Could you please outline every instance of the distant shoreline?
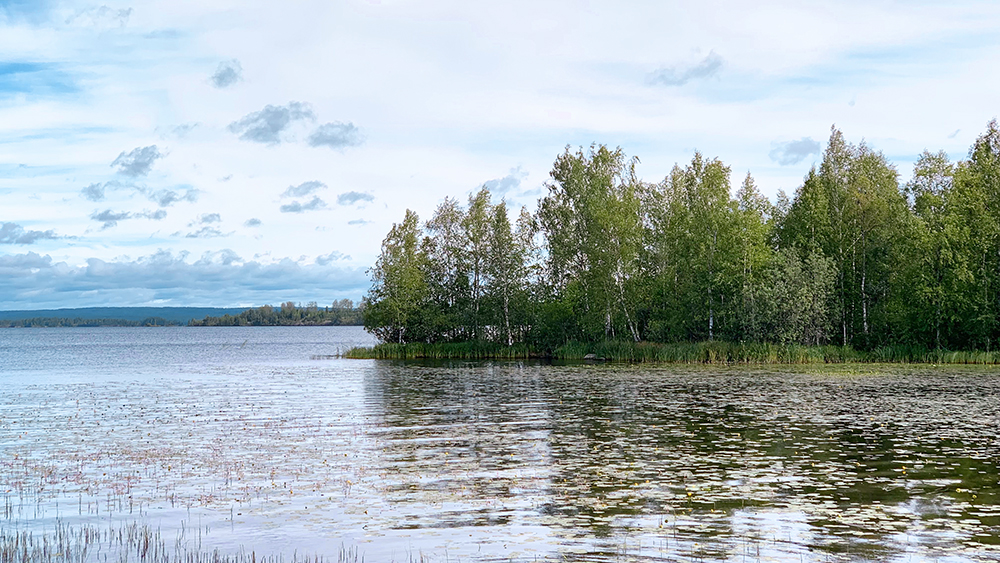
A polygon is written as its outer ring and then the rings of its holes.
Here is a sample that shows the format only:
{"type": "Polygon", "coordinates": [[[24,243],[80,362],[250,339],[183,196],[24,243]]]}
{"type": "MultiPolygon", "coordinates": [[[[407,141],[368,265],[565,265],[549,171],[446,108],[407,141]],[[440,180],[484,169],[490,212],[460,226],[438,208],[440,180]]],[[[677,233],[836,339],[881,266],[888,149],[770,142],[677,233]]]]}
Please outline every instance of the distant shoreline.
{"type": "MultiPolygon", "coordinates": [[[[14,321],[0,320],[0,330],[13,329],[46,329],[69,328],[175,328],[179,327],[202,328],[207,325],[193,325],[186,323],[173,322],[162,324],[146,324],[118,319],[108,319],[84,320],[78,323],[73,323],[78,319],[55,319],[38,319],[41,323],[24,323],[20,321],[14,321]]],[[[353,324],[297,324],[275,325],[210,325],[218,328],[243,327],[263,328],[270,327],[310,327],[361,326],[353,324]]]]}
{"type": "Polygon", "coordinates": [[[6,319],[0,320],[0,328],[86,328],[109,327],[151,327],[184,326],[186,323],[158,318],[149,318],[138,321],[123,319],[94,319],[51,317],[40,317],[36,318],[10,320],[6,319]]]}
{"type": "Polygon", "coordinates": [[[16,322],[60,319],[71,321],[94,321],[113,322],[128,326],[132,323],[142,323],[148,320],[157,319],[178,324],[186,324],[193,319],[199,319],[209,316],[221,316],[227,314],[239,314],[250,307],[233,307],[229,308],[215,307],[84,307],[77,308],[40,309],[26,310],[0,310],[0,327],[16,322]]]}
{"type": "Polygon", "coordinates": [[[362,309],[354,307],[349,300],[334,303],[334,307],[318,307],[314,302],[302,307],[288,301],[277,308],[267,305],[255,308],[246,307],[232,308],[198,307],[113,307],[0,311],[0,328],[57,328],[203,326],[362,326],[362,309]]]}

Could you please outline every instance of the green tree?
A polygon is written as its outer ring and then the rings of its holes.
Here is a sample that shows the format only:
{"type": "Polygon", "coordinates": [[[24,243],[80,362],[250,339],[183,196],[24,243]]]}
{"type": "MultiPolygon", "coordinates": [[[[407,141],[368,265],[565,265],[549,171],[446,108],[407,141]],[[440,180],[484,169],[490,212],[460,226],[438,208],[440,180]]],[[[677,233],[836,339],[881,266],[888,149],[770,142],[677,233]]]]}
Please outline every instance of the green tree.
{"type": "Polygon", "coordinates": [[[547,245],[548,285],[558,299],[568,299],[578,316],[580,327],[588,339],[616,338],[621,332],[636,340],[640,338],[635,312],[635,304],[631,298],[633,279],[637,272],[642,230],[635,172],[636,159],[628,159],[621,149],[612,150],[600,145],[591,147],[587,155],[581,150],[571,154],[569,148],[557,158],[552,171],[547,195],[540,200],[537,217],[547,245]]]}
{"type": "Polygon", "coordinates": [[[428,262],[428,282],[431,300],[434,304],[434,324],[436,333],[446,340],[463,340],[469,338],[469,330],[466,325],[468,304],[470,298],[468,241],[465,226],[466,216],[465,211],[454,198],[445,198],[425,226],[430,238],[426,245],[428,262]]]}
{"type": "Polygon", "coordinates": [[[472,340],[482,339],[482,303],[487,281],[487,264],[490,252],[491,219],[493,207],[489,190],[485,186],[469,197],[468,208],[463,218],[462,223],[466,245],[465,255],[467,260],[468,275],[470,288],[469,326],[472,340]]]}
{"type": "Polygon", "coordinates": [[[966,347],[983,347],[990,350],[998,335],[998,310],[997,301],[1000,289],[1000,203],[1000,129],[994,119],[987,126],[986,132],[979,136],[971,148],[968,160],[956,166],[953,189],[949,195],[948,207],[967,231],[961,251],[961,275],[966,276],[969,281],[960,293],[962,301],[960,321],[955,328],[955,338],[966,347]]]}
{"type": "Polygon", "coordinates": [[[732,263],[735,268],[732,274],[738,298],[733,303],[737,325],[736,330],[738,338],[753,341],[764,341],[765,335],[766,308],[762,297],[767,281],[766,270],[773,258],[773,251],[769,244],[770,234],[769,220],[773,213],[773,205],[759,192],[749,172],[736,195],[736,208],[733,219],[736,260],[732,263]]]}
{"type": "Polygon", "coordinates": [[[365,309],[365,328],[383,341],[400,343],[422,340],[427,336],[421,325],[421,308],[425,306],[428,288],[425,277],[427,258],[421,245],[419,219],[415,213],[407,209],[403,221],[393,225],[381,246],[381,252],[374,266],[369,270],[373,284],[366,298],[368,305],[365,309]]]}
{"type": "Polygon", "coordinates": [[[694,337],[706,337],[710,341],[714,339],[718,312],[725,304],[727,297],[732,298],[725,274],[731,267],[732,256],[730,252],[733,233],[732,229],[735,206],[730,197],[730,168],[717,159],[706,160],[700,153],[696,153],[690,165],[685,169],[681,179],[690,212],[690,220],[687,237],[689,264],[694,282],[692,300],[692,311],[696,317],[694,337]],[[698,331],[698,324],[705,328],[698,331]]]}
{"type": "Polygon", "coordinates": [[[895,281],[902,257],[901,251],[907,230],[908,215],[905,199],[899,188],[898,175],[882,154],[864,145],[854,146],[847,143],[839,130],[833,128],[819,171],[810,171],[778,228],[779,246],[799,248],[807,252],[818,251],[833,260],[836,274],[836,288],[829,314],[838,321],[840,342],[872,346],[874,333],[884,340],[891,334],[893,289],[900,285],[895,281]],[[874,322],[878,329],[871,330],[874,322]]]}
{"type": "Polygon", "coordinates": [[[836,272],[833,260],[825,256],[819,250],[798,250],[794,248],[786,248],[777,253],[769,265],[766,274],[767,283],[759,294],[765,305],[767,330],[766,335],[767,340],[783,344],[799,343],[817,345],[827,341],[831,324],[828,306],[835,290],[836,272]]]}
{"type": "Polygon", "coordinates": [[[911,235],[908,239],[906,266],[904,282],[909,291],[904,293],[908,298],[904,305],[907,315],[903,321],[910,340],[939,348],[943,346],[942,331],[946,341],[949,330],[947,319],[960,313],[955,298],[961,293],[963,283],[971,281],[961,248],[967,246],[963,240],[967,231],[962,225],[960,218],[949,206],[953,193],[955,168],[944,151],[934,154],[924,151],[915,164],[913,178],[905,187],[914,217],[911,235]]]}
{"type": "Polygon", "coordinates": [[[505,202],[502,201],[494,207],[489,242],[489,254],[486,265],[492,307],[491,324],[501,332],[503,341],[509,346],[514,343],[514,332],[512,328],[512,310],[523,291],[527,273],[526,266],[526,251],[522,243],[512,230],[505,202]]]}

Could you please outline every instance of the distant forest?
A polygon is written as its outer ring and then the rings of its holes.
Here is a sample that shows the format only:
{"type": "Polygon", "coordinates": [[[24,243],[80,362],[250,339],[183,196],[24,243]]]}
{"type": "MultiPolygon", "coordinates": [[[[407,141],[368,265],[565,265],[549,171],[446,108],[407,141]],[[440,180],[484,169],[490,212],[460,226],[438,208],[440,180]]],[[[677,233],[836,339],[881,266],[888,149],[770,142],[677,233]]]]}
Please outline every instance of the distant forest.
{"type": "Polygon", "coordinates": [[[153,317],[142,320],[73,318],[51,317],[8,320],[0,320],[0,328],[81,327],[140,327],[163,326],[180,326],[182,323],[157,317],[153,317]]]}
{"type": "Polygon", "coordinates": [[[89,326],[86,321],[99,321],[100,326],[139,326],[147,323],[160,325],[162,320],[172,325],[187,324],[189,320],[211,316],[220,316],[226,314],[238,314],[247,308],[179,307],[85,307],[81,308],[46,309],[34,310],[8,310],[0,311],[0,326],[23,326],[9,321],[33,321],[37,327],[42,320],[55,319],[65,323],[57,326],[89,326]]]}
{"type": "Polygon", "coordinates": [[[637,158],[599,144],[557,156],[546,191],[533,212],[524,207],[512,221],[504,201],[495,202],[486,187],[471,195],[465,205],[448,197],[425,222],[409,209],[383,240],[364,312],[364,326],[384,341],[430,343],[484,341],[548,351],[570,342],[634,341],[673,342],[713,341],[848,345],[863,350],[891,344],[943,349],[996,349],[1000,339],[1000,131],[994,119],[970,148],[967,159],[953,163],[944,152],[923,152],[906,182],[884,154],[866,144],[851,144],[833,127],[821,162],[808,172],[794,194],[780,193],[774,203],[762,195],[749,173],[733,191],[730,166],[699,153],[657,183],[642,181],[636,175],[637,158]]]}
{"type": "Polygon", "coordinates": [[[293,302],[286,302],[276,308],[269,305],[250,309],[234,315],[227,314],[219,317],[206,317],[201,320],[191,320],[188,326],[310,326],[333,325],[337,326],[362,325],[363,304],[356,308],[349,298],[334,302],[330,307],[319,307],[316,302],[311,302],[304,306],[298,306],[293,302]]]}

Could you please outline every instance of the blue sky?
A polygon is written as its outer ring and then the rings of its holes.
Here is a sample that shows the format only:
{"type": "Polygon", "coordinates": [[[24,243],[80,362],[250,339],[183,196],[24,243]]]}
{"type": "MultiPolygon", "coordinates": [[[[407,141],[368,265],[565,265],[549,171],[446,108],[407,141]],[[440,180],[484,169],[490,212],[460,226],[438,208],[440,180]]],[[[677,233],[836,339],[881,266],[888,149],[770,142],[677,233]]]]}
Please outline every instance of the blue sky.
{"type": "Polygon", "coordinates": [[[640,158],[642,179],[656,182],[698,150],[730,164],[736,186],[748,170],[767,195],[794,191],[821,151],[834,123],[853,142],[865,141],[891,158],[905,181],[918,154],[926,148],[960,158],[999,110],[1000,6],[995,2],[522,2],[484,3],[380,0],[273,2],[237,1],[104,3],[0,0],[0,310],[113,305],[228,306],[362,297],[383,236],[409,207],[426,219],[445,196],[463,196],[486,183],[514,206],[534,207],[555,157],[568,145],[610,144],[640,158]]]}

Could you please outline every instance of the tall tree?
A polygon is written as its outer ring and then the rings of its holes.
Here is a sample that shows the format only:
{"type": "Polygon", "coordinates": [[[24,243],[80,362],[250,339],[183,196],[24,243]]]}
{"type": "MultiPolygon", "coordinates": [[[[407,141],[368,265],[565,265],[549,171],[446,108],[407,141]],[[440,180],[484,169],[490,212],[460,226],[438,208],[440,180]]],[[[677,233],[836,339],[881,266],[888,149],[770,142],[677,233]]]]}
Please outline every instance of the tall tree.
{"type": "Polygon", "coordinates": [[[493,314],[491,320],[493,325],[502,335],[502,339],[509,347],[514,341],[514,331],[512,327],[512,311],[525,283],[527,275],[526,266],[526,250],[520,237],[515,236],[508,218],[506,203],[502,201],[493,208],[489,245],[489,254],[486,266],[486,272],[490,281],[489,286],[493,314]]]}
{"type": "Polygon", "coordinates": [[[997,304],[1000,293],[1000,204],[1000,129],[995,119],[987,125],[987,129],[971,147],[968,160],[959,164],[955,171],[953,188],[949,200],[949,208],[957,215],[968,230],[967,245],[962,249],[971,280],[964,293],[965,304],[959,331],[967,347],[991,348],[998,335],[1000,308],[997,304]]]}
{"type": "Polygon", "coordinates": [[[729,269],[732,229],[735,206],[730,197],[730,169],[717,159],[706,160],[700,153],[696,153],[691,163],[685,170],[681,179],[690,211],[689,238],[691,267],[698,294],[694,302],[698,305],[695,311],[700,312],[705,329],[702,333],[710,341],[714,339],[718,312],[728,296],[732,298],[723,273],[729,269]]]}
{"type": "Polygon", "coordinates": [[[906,184],[906,192],[910,199],[914,216],[913,228],[908,240],[905,283],[910,290],[904,294],[909,297],[904,305],[909,314],[903,320],[911,339],[924,344],[931,343],[937,348],[943,348],[942,331],[947,340],[948,328],[946,318],[959,312],[954,308],[959,279],[969,279],[961,250],[964,229],[949,205],[954,184],[954,167],[944,151],[933,154],[925,150],[915,164],[912,180],[906,184]]]}
{"type": "Polygon", "coordinates": [[[467,245],[466,250],[471,305],[469,309],[471,336],[473,340],[482,339],[482,301],[486,285],[487,265],[490,249],[491,218],[493,207],[489,190],[485,186],[469,197],[469,203],[462,224],[467,245]]]}
{"type": "Polygon", "coordinates": [[[765,289],[767,267],[773,258],[773,252],[768,243],[770,236],[769,220],[773,213],[773,205],[760,193],[749,172],[736,195],[736,209],[733,217],[735,256],[732,275],[738,299],[733,301],[734,315],[737,325],[736,332],[737,338],[755,341],[764,341],[766,311],[762,293],[765,289]]]}
{"type": "Polygon", "coordinates": [[[374,266],[369,270],[373,284],[366,299],[369,304],[365,309],[365,328],[383,341],[400,343],[423,339],[424,335],[419,324],[419,313],[427,298],[427,286],[425,278],[427,258],[421,247],[419,217],[408,209],[402,222],[393,225],[381,246],[381,252],[374,266]]]}
{"type": "Polygon", "coordinates": [[[468,329],[465,325],[467,305],[470,298],[468,267],[469,263],[468,242],[464,226],[465,218],[465,211],[455,199],[446,197],[437,207],[432,217],[425,225],[430,238],[427,248],[430,298],[434,303],[437,310],[434,316],[436,331],[448,340],[463,340],[468,338],[468,329]]]}
{"type": "Polygon", "coordinates": [[[847,143],[840,131],[833,127],[819,170],[810,171],[778,229],[781,247],[797,247],[805,252],[818,251],[833,260],[836,277],[836,288],[829,312],[837,321],[840,344],[856,343],[865,346],[872,344],[872,323],[877,321],[879,337],[889,333],[891,290],[898,285],[891,282],[899,268],[901,243],[908,219],[905,199],[899,188],[897,173],[882,154],[864,145],[854,146],[847,143]]]}
{"type": "Polygon", "coordinates": [[[555,162],[547,195],[539,201],[538,219],[547,244],[549,283],[556,294],[573,300],[585,332],[592,338],[602,334],[604,338],[616,338],[619,325],[632,339],[640,339],[633,303],[629,300],[630,287],[637,270],[642,231],[639,212],[638,183],[635,174],[635,159],[628,159],[620,149],[611,150],[601,145],[591,147],[587,154],[580,150],[573,154],[567,149],[555,162]]]}

